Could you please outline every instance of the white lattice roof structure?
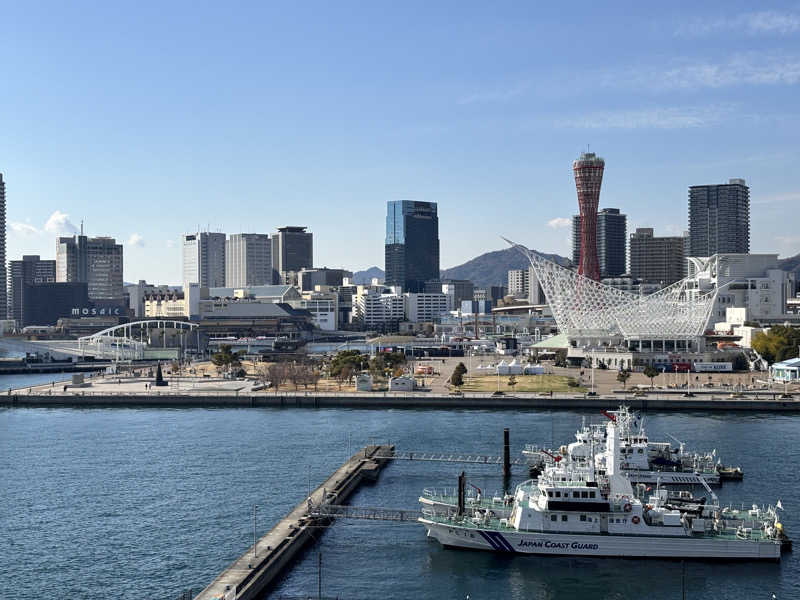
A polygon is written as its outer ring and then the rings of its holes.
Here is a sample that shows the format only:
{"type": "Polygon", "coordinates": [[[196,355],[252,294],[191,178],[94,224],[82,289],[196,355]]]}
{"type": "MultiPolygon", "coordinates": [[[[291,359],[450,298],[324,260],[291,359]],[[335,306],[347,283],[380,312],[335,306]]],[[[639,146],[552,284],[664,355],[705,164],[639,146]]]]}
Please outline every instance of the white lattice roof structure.
{"type": "Polygon", "coordinates": [[[687,340],[699,337],[703,334],[716,298],[717,289],[705,295],[693,296],[687,292],[687,279],[681,280],[672,285],[647,296],[632,294],[598,282],[548,260],[538,253],[518,244],[505,240],[527,256],[543,289],[559,330],[570,338],[588,339],[663,340],[687,340]]]}

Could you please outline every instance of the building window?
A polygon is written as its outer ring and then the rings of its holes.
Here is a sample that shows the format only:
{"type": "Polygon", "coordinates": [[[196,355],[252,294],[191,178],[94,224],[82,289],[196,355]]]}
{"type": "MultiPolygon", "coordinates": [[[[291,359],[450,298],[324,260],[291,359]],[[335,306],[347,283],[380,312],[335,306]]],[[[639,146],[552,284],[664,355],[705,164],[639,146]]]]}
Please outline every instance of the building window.
{"type": "Polygon", "coordinates": [[[564,522],[568,521],[568,515],[564,514],[561,518],[562,522],[564,522]]]}
{"type": "Polygon", "coordinates": [[[580,515],[580,520],[581,522],[585,522],[587,519],[586,515],[580,515]]]}
{"type": "Polygon", "coordinates": [[[595,493],[594,491],[590,491],[589,493],[589,497],[591,498],[595,498],[596,496],[595,497],[595,493]]]}
{"type": "Polygon", "coordinates": [[[579,498],[580,496],[580,492],[578,491],[574,491],[573,494],[573,498],[579,498]]]}
{"type": "Polygon", "coordinates": [[[553,514],[552,516],[551,514],[551,521],[555,522],[556,520],[557,522],[557,515],[553,514]]]}

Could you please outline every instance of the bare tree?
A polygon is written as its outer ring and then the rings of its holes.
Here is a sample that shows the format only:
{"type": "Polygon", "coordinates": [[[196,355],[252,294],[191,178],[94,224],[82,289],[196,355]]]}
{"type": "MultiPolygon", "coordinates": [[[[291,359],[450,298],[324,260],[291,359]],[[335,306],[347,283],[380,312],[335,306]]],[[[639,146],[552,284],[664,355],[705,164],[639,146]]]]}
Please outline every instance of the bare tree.
{"type": "Polygon", "coordinates": [[[277,394],[279,388],[286,379],[286,370],[285,365],[278,363],[274,363],[269,366],[268,370],[269,380],[274,389],[277,394]]]}

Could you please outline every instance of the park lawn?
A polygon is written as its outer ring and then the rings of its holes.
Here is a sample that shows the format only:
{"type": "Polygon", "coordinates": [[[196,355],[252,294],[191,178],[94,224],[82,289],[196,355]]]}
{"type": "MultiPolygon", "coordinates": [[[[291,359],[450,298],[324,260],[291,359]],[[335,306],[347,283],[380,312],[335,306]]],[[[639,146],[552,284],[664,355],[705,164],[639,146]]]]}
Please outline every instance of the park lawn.
{"type": "MultiPolygon", "coordinates": [[[[524,392],[548,392],[561,393],[565,392],[574,393],[583,393],[587,390],[581,386],[571,387],[567,384],[573,378],[560,375],[516,375],[515,378],[517,383],[513,386],[508,385],[509,376],[500,376],[500,385],[499,389],[505,393],[524,392]]],[[[464,392],[493,392],[498,390],[497,375],[487,375],[485,376],[473,377],[469,376],[465,377],[464,385],[459,389],[464,392]]]]}

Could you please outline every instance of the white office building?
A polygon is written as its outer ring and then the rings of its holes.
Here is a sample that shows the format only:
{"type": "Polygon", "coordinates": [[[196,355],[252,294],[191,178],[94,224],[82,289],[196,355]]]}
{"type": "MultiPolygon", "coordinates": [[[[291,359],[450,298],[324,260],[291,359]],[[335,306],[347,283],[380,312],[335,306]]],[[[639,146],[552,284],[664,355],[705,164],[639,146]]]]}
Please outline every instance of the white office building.
{"type": "Polygon", "coordinates": [[[402,295],[393,293],[386,293],[370,288],[359,289],[359,293],[353,296],[353,320],[359,322],[368,328],[378,327],[398,323],[404,319],[405,315],[404,299],[402,295]]]}
{"type": "Polygon", "coordinates": [[[405,318],[409,322],[417,323],[432,322],[439,321],[443,313],[447,313],[449,309],[448,294],[426,293],[403,293],[405,318]]]}
{"type": "Polygon", "coordinates": [[[225,259],[226,237],[224,233],[204,232],[193,233],[182,236],[183,259],[183,282],[185,286],[194,283],[198,284],[203,287],[222,287],[226,286],[225,273],[225,259]]]}
{"type": "Polygon", "coordinates": [[[271,259],[271,243],[268,234],[242,233],[229,235],[225,243],[225,287],[239,287],[269,285],[273,283],[273,279],[271,259]]]}
{"type": "Polygon", "coordinates": [[[744,320],[762,323],[779,323],[791,317],[787,311],[787,301],[791,298],[795,284],[795,276],[778,268],[778,254],[717,254],[708,258],[689,257],[688,262],[689,281],[687,287],[693,295],[704,294],[719,287],[717,298],[709,319],[709,328],[713,328],[714,323],[726,321],[728,308],[745,308],[744,320]]]}

